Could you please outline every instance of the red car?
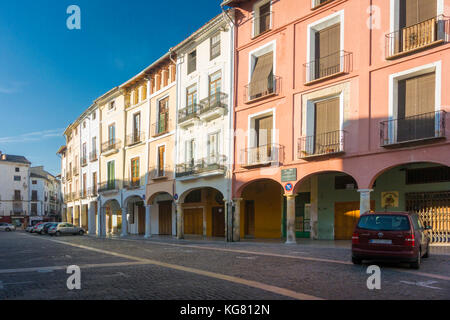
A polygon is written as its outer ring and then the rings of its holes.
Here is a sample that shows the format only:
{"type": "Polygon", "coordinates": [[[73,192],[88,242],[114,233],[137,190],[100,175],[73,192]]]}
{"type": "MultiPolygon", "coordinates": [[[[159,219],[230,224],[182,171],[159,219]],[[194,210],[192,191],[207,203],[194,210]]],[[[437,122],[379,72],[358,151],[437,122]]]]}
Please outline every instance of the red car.
{"type": "Polygon", "coordinates": [[[432,228],[423,226],[417,214],[405,212],[374,212],[361,215],[355,228],[352,238],[352,262],[355,264],[361,264],[363,260],[370,260],[408,262],[412,268],[419,269],[422,257],[426,259],[429,255],[429,250],[430,238],[427,231],[432,228]]]}

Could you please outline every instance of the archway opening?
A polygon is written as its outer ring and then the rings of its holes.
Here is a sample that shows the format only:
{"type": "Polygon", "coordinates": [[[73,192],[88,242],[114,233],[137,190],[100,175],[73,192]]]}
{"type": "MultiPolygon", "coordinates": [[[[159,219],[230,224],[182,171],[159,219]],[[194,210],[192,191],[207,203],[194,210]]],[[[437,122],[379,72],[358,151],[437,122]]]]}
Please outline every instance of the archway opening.
{"type": "Polygon", "coordinates": [[[241,238],[249,238],[280,239],[282,236],[283,199],[283,189],[279,183],[270,179],[264,179],[252,182],[245,186],[242,192],[242,197],[243,201],[241,205],[240,220],[240,228],[241,238]]]}
{"type": "Polygon", "coordinates": [[[224,198],[223,194],[217,189],[209,187],[187,190],[180,199],[182,204],[184,217],[184,235],[193,235],[207,237],[211,237],[224,238],[226,230],[226,216],[224,198]]]}
{"type": "Polygon", "coordinates": [[[437,164],[420,162],[421,163],[412,163],[395,166],[378,174],[374,179],[372,197],[375,201],[377,211],[396,212],[401,211],[414,212],[418,214],[424,225],[433,227],[429,232],[433,243],[450,243],[450,167],[437,164]]]}
{"type": "Polygon", "coordinates": [[[114,199],[107,201],[104,205],[102,209],[104,210],[105,220],[106,233],[110,235],[116,235],[120,234],[122,226],[122,215],[121,217],[122,211],[120,205],[118,201],[114,199]]]}
{"type": "Polygon", "coordinates": [[[128,227],[127,233],[137,235],[145,235],[146,218],[145,207],[145,203],[143,199],[136,195],[128,197],[125,201],[125,205],[127,209],[127,229],[128,227]]]}
{"type": "MultiPolygon", "coordinates": [[[[307,238],[323,240],[351,240],[354,227],[360,215],[360,195],[358,191],[358,183],[353,177],[343,172],[331,171],[325,171],[316,173],[304,178],[298,182],[294,189],[297,195],[295,202],[295,233],[297,238],[307,238]]],[[[373,201],[370,208],[374,209],[373,201]]]]}
{"type": "Polygon", "coordinates": [[[153,234],[168,236],[176,235],[176,217],[175,206],[173,202],[173,197],[169,193],[165,192],[158,192],[150,197],[148,201],[148,205],[150,205],[151,232],[153,234]]]}

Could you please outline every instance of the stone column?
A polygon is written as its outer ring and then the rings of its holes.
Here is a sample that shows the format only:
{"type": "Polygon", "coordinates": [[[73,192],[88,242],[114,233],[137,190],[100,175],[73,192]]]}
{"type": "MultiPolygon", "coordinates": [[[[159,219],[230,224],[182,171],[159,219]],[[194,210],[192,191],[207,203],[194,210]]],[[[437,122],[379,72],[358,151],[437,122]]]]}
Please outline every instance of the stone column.
{"type": "Polygon", "coordinates": [[[310,210],[310,229],[311,227],[310,235],[311,239],[315,239],[316,241],[319,237],[318,226],[318,195],[319,197],[318,190],[318,176],[316,175],[312,176],[310,180],[311,182],[310,190],[311,194],[311,200],[310,198],[311,203],[310,210]]]}
{"type": "Polygon", "coordinates": [[[97,208],[97,236],[100,237],[106,235],[106,227],[105,222],[103,219],[102,215],[101,204],[99,200],[97,208]]]}
{"type": "Polygon", "coordinates": [[[125,207],[123,208],[122,209],[122,226],[121,237],[124,237],[128,235],[127,226],[127,208],[125,207]]]}
{"type": "Polygon", "coordinates": [[[286,244],[296,244],[295,225],[295,201],[296,195],[294,194],[286,194],[284,195],[287,199],[286,221],[286,244]]]}
{"type": "Polygon", "coordinates": [[[184,239],[184,214],[183,209],[181,203],[178,203],[177,206],[177,239],[184,239]]]}
{"type": "Polygon", "coordinates": [[[361,215],[367,212],[370,212],[371,208],[370,201],[370,193],[374,190],[372,189],[359,189],[358,191],[360,194],[360,213],[361,215]]]}
{"type": "Polygon", "coordinates": [[[233,241],[235,242],[239,242],[240,240],[240,218],[241,202],[244,200],[241,198],[237,198],[233,200],[234,204],[234,209],[235,207],[233,218],[233,241]]]}
{"type": "Polygon", "coordinates": [[[88,212],[88,234],[90,235],[94,235],[95,233],[95,227],[94,229],[95,224],[94,219],[95,215],[93,210],[94,208],[95,207],[91,204],[93,203],[89,203],[88,212]]]}
{"type": "Polygon", "coordinates": [[[144,208],[146,208],[146,215],[145,234],[145,238],[150,238],[151,236],[151,207],[152,206],[148,205],[144,208]]]}

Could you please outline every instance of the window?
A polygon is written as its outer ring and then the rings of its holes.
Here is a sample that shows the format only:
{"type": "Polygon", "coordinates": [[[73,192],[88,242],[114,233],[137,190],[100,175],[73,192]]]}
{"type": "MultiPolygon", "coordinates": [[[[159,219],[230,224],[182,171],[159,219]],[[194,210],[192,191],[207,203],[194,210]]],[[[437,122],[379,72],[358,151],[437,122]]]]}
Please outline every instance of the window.
{"type": "Polygon", "coordinates": [[[36,180],[32,180],[32,184],[35,185],[37,184],[37,181],[36,180]]]}
{"type": "Polygon", "coordinates": [[[92,120],[95,120],[96,118],[96,114],[95,110],[92,114],[92,120]]]}
{"type": "Polygon", "coordinates": [[[185,157],[186,163],[192,166],[194,166],[195,146],[195,139],[193,139],[186,142],[186,150],[185,157]]]}
{"type": "Polygon", "coordinates": [[[261,49],[256,53],[251,54],[250,58],[252,58],[250,62],[252,67],[250,75],[250,83],[248,87],[248,99],[251,100],[268,95],[275,93],[274,60],[274,48],[272,44],[261,49]]]}
{"type": "Polygon", "coordinates": [[[264,1],[260,4],[257,4],[257,5],[254,10],[253,32],[253,36],[255,37],[271,29],[271,1],[264,1]]]}
{"type": "Polygon", "coordinates": [[[38,195],[36,190],[32,190],[32,201],[38,201],[38,195]]]}
{"type": "Polygon", "coordinates": [[[37,203],[32,203],[31,206],[31,214],[36,215],[37,215],[37,203]]]}
{"type": "Polygon", "coordinates": [[[133,115],[133,143],[139,142],[140,140],[140,115],[141,117],[140,113],[137,113],[133,115]]]}
{"type": "Polygon", "coordinates": [[[83,124],[83,129],[87,128],[86,127],[86,121],[84,121],[83,124]]]}
{"type": "Polygon", "coordinates": [[[87,152],[87,148],[86,143],[83,143],[82,148],[82,162],[84,163],[86,162],[87,152]]]}
{"type": "Polygon", "coordinates": [[[166,98],[161,100],[160,100],[158,104],[158,113],[157,126],[157,130],[156,134],[160,134],[165,132],[168,131],[168,122],[169,102],[169,97],[166,98]]]}
{"type": "Polygon", "coordinates": [[[210,38],[210,60],[212,60],[221,55],[221,34],[219,33],[210,38]]]}
{"type": "Polygon", "coordinates": [[[210,103],[212,104],[220,101],[221,83],[221,72],[217,72],[209,77],[209,91],[210,103]]]}
{"type": "Polygon", "coordinates": [[[108,139],[109,145],[113,145],[115,142],[115,124],[111,124],[113,125],[109,125],[108,130],[108,139]]]}
{"type": "Polygon", "coordinates": [[[422,168],[412,169],[406,169],[406,185],[416,184],[435,183],[446,182],[450,182],[450,167],[439,166],[437,167],[422,168]]]}
{"type": "Polygon", "coordinates": [[[115,163],[114,161],[110,161],[107,165],[107,185],[108,189],[112,189],[115,188],[115,163]]]}
{"type": "Polygon", "coordinates": [[[337,190],[354,189],[358,189],[357,183],[356,182],[353,178],[353,177],[346,175],[348,176],[336,176],[335,179],[335,189],[337,190]]]}
{"type": "Polygon", "coordinates": [[[192,114],[196,112],[197,98],[197,89],[196,85],[194,85],[188,88],[187,89],[187,94],[186,92],[187,98],[187,115],[192,114]]]}
{"type": "Polygon", "coordinates": [[[97,145],[96,141],[96,137],[93,137],[92,140],[92,152],[93,156],[96,156],[96,145],[97,145]]]}
{"type": "Polygon", "coordinates": [[[339,132],[340,130],[340,98],[338,97],[324,100],[315,103],[314,140],[314,146],[309,146],[309,148],[314,148],[314,150],[308,150],[315,154],[324,154],[338,151],[340,148],[340,141],[341,141],[339,132]]]}
{"type": "Polygon", "coordinates": [[[94,172],[92,175],[92,187],[94,196],[96,193],[97,195],[97,172],[94,172]]]}
{"type": "Polygon", "coordinates": [[[337,73],[341,71],[340,64],[340,23],[336,24],[318,31],[315,34],[315,42],[314,73],[313,79],[323,78],[337,73]]]}
{"type": "Polygon", "coordinates": [[[195,71],[196,71],[196,50],[195,50],[188,54],[188,64],[187,69],[188,67],[187,73],[189,74],[195,71]]]}
{"type": "Polygon", "coordinates": [[[398,106],[397,115],[398,119],[397,126],[397,142],[435,137],[435,72],[426,74],[398,81],[398,106]]]}
{"type": "Polygon", "coordinates": [[[21,191],[19,190],[15,190],[14,193],[14,200],[18,200],[18,201],[22,200],[21,197],[21,191]]]}
{"type": "Polygon", "coordinates": [[[140,181],[139,170],[139,158],[135,158],[131,160],[131,181],[133,186],[135,186],[139,185],[140,181]]]}
{"type": "Polygon", "coordinates": [[[158,149],[158,176],[162,176],[164,175],[165,167],[165,146],[159,146],[158,149]]]}
{"type": "Polygon", "coordinates": [[[16,167],[15,170],[15,172],[20,172],[20,168],[18,167],[16,167]]]}
{"type": "Polygon", "coordinates": [[[115,108],[115,101],[111,101],[109,104],[109,110],[111,110],[115,108]]]}
{"type": "Polygon", "coordinates": [[[201,202],[201,189],[196,190],[192,191],[186,196],[184,203],[196,203],[201,202]]]}
{"type": "Polygon", "coordinates": [[[208,158],[209,162],[217,162],[218,158],[219,150],[219,133],[208,134],[208,147],[207,145],[208,153],[208,158]]]}
{"type": "Polygon", "coordinates": [[[21,176],[14,176],[14,181],[21,181],[21,176]]]}
{"type": "Polygon", "coordinates": [[[437,14],[437,0],[400,0],[400,28],[406,28],[427,20],[434,18],[437,14]]]}

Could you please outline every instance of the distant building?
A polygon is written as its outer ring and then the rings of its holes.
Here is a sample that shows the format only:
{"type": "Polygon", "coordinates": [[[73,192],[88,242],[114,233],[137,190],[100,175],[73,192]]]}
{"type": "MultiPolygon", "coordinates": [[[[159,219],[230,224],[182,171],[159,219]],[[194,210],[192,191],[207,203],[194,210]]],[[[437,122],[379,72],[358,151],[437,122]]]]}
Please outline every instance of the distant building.
{"type": "Polygon", "coordinates": [[[43,166],[30,168],[30,217],[45,217],[50,220],[61,221],[61,181],[46,171],[45,171],[43,166]]]}
{"type": "Polygon", "coordinates": [[[29,185],[30,167],[31,163],[25,157],[13,155],[5,154],[0,151],[0,222],[13,223],[17,225],[20,225],[26,222],[30,212],[29,205],[29,185]]]}

